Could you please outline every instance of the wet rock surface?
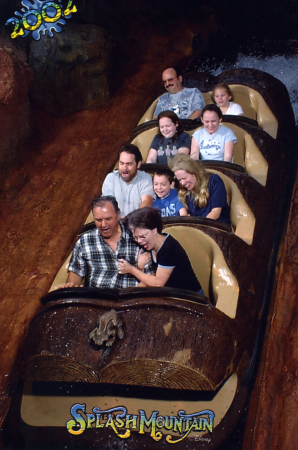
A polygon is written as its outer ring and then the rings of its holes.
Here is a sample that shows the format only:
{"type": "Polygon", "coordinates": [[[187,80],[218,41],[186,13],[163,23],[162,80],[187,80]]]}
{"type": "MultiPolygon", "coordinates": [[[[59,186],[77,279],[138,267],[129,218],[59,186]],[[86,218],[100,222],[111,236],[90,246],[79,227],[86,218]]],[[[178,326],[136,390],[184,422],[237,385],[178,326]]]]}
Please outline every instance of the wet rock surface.
{"type": "Polygon", "coordinates": [[[298,224],[298,179],[296,175],[288,224],[284,234],[282,250],[277,268],[278,277],[276,281],[267,325],[266,336],[261,362],[252,396],[243,450],[261,450],[265,449],[296,450],[298,435],[298,417],[297,413],[298,389],[297,375],[298,367],[297,336],[298,297],[297,290],[298,264],[297,250],[298,240],[297,230],[298,224]]]}
{"type": "Polygon", "coordinates": [[[24,146],[32,134],[31,107],[28,95],[28,89],[33,80],[33,73],[29,66],[18,58],[14,52],[14,47],[5,42],[0,40],[0,115],[1,119],[0,134],[0,163],[1,167],[0,178],[0,188],[8,171],[17,164],[22,162],[25,155],[24,146]]]}
{"type": "MultiPolygon", "coordinates": [[[[83,111],[64,117],[51,117],[38,110],[33,114],[36,125],[34,145],[22,166],[7,177],[0,195],[2,217],[0,224],[1,242],[0,246],[1,262],[0,274],[1,296],[1,316],[0,321],[1,339],[0,397],[1,411],[0,417],[2,422],[9,406],[8,380],[10,375],[12,386],[19,367],[13,367],[18,349],[27,331],[30,321],[40,307],[39,300],[48,290],[57,272],[76,237],[77,230],[84,222],[90,210],[92,199],[99,194],[102,183],[107,172],[111,170],[116,161],[118,149],[129,137],[133,129],[160,87],[161,74],[165,67],[175,64],[191,52],[192,33],[184,30],[177,30],[169,36],[158,35],[152,30],[149,43],[142,56],[142,65],[134,73],[124,79],[112,99],[105,106],[95,110],[83,111]]],[[[133,57],[131,69],[135,67],[133,57]]]]}
{"type": "Polygon", "coordinates": [[[30,91],[30,96],[34,106],[44,110],[50,114],[67,115],[80,110],[97,108],[104,105],[110,98],[109,62],[111,58],[112,44],[103,29],[95,25],[68,23],[62,33],[57,33],[50,39],[43,35],[40,41],[32,40],[29,53],[29,63],[35,75],[35,82],[30,91]]]}

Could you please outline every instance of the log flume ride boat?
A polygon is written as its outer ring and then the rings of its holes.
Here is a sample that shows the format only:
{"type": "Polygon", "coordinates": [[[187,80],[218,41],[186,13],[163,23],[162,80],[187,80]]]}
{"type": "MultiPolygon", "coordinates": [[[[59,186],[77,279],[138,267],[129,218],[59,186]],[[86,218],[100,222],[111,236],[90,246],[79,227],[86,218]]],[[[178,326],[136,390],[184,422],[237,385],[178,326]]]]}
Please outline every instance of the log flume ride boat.
{"type": "MultiPolygon", "coordinates": [[[[126,449],[214,449],[222,446],[233,430],[246,405],[262,342],[262,332],[271,289],[278,246],[285,214],[291,159],[291,140],[294,130],[294,117],[286,88],[272,76],[256,70],[242,69],[223,73],[217,77],[206,74],[187,74],[183,85],[199,88],[203,92],[206,103],[210,102],[210,91],[220,81],[228,82],[234,92],[234,101],[242,105],[246,116],[224,116],[225,125],[231,127],[238,138],[234,159],[235,164],[214,161],[204,162],[208,170],[217,172],[226,185],[231,210],[231,228],[211,220],[193,217],[173,217],[164,219],[164,230],[174,236],[186,250],[195,272],[205,292],[205,296],[171,288],[131,288],[123,290],[88,288],[53,290],[41,299],[41,309],[32,322],[20,358],[21,364],[19,388],[14,397],[6,425],[9,439],[14,439],[17,448],[126,449]],[[96,342],[89,338],[91,334],[99,334],[96,342]],[[99,321],[98,332],[92,332],[99,321]]],[[[145,113],[130,140],[140,147],[145,160],[158,122],[151,120],[154,104],[145,113]]],[[[201,123],[197,120],[185,120],[185,130],[191,134],[201,123]]],[[[66,277],[65,264],[52,285],[56,285],[66,277]]],[[[143,163],[142,169],[152,173],[157,166],[143,163]]],[[[89,218],[81,233],[95,226],[89,218]]]]}

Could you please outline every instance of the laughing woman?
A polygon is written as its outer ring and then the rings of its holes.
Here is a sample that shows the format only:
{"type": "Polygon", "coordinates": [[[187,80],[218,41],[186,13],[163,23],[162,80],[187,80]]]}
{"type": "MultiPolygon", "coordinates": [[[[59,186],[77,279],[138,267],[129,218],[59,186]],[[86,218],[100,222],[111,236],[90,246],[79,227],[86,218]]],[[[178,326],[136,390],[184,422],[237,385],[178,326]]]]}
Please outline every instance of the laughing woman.
{"type": "Polygon", "coordinates": [[[227,202],[227,193],[223,182],[219,175],[206,172],[200,161],[195,161],[187,155],[176,155],[169,164],[170,167],[180,184],[179,195],[179,200],[184,204],[191,216],[198,216],[219,221],[230,225],[230,208],[227,202]]]}
{"type": "Polygon", "coordinates": [[[163,286],[178,289],[187,289],[198,293],[203,294],[201,286],[193,270],[187,254],[178,241],[168,234],[162,233],[162,220],[160,211],[154,208],[145,207],[134,211],[127,216],[128,226],[133,233],[134,238],[146,251],[150,251],[155,268],[155,276],[147,275],[143,272],[130,264],[125,259],[119,259],[118,264],[118,269],[120,274],[130,273],[140,280],[142,286],[161,287],[163,286]]]}

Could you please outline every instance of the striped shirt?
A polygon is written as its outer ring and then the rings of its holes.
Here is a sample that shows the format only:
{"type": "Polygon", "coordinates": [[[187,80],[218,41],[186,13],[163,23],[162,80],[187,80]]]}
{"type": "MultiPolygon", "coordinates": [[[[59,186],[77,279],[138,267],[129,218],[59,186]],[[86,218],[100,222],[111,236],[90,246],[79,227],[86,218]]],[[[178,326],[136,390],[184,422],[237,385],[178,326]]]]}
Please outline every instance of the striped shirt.
{"type": "MultiPolygon", "coordinates": [[[[136,242],[132,239],[130,231],[124,227],[120,221],[122,233],[117,245],[116,254],[110,247],[101,236],[97,228],[84,233],[78,240],[73,251],[68,268],[68,272],[73,272],[83,278],[85,277],[85,285],[90,287],[111,288],[116,288],[120,289],[137,286],[139,282],[132,274],[118,274],[118,259],[125,259],[132,265],[137,266],[138,253],[140,248],[136,242]]],[[[145,273],[149,274],[153,273],[151,265],[147,264],[144,269],[145,273]]]]}

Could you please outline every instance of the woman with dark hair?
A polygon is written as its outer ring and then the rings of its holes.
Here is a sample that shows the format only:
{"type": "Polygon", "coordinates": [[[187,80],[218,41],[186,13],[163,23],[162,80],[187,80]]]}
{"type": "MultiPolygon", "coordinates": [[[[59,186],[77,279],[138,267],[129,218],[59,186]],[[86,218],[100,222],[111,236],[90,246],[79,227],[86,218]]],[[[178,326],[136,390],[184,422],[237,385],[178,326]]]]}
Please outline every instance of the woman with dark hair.
{"type": "Polygon", "coordinates": [[[196,160],[216,160],[220,161],[233,162],[234,145],[238,141],[233,131],[228,127],[220,125],[222,118],[222,113],[220,108],[214,104],[209,104],[204,107],[202,111],[202,115],[201,119],[204,127],[196,130],[193,135],[191,145],[191,157],[196,160]]]}
{"type": "Polygon", "coordinates": [[[168,234],[162,233],[162,220],[160,211],[154,208],[145,207],[134,211],[127,216],[128,226],[133,233],[133,237],[146,251],[150,250],[155,271],[155,276],[147,275],[143,272],[130,264],[125,259],[118,259],[118,269],[120,274],[131,274],[140,280],[142,286],[162,287],[163,286],[179,289],[186,289],[203,294],[201,286],[195,275],[188,257],[185,251],[178,241],[168,234]]]}
{"type": "Polygon", "coordinates": [[[182,153],[189,154],[191,145],[191,139],[189,135],[184,132],[178,117],[173,111],[163,111],[158,115],[159,131],[152,141],[146,163],[150,163],[167,164],[167,158],[173,158],[178,153],[182,153]]]}

